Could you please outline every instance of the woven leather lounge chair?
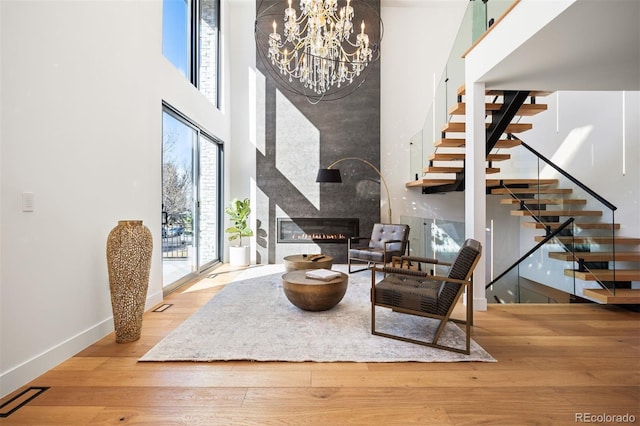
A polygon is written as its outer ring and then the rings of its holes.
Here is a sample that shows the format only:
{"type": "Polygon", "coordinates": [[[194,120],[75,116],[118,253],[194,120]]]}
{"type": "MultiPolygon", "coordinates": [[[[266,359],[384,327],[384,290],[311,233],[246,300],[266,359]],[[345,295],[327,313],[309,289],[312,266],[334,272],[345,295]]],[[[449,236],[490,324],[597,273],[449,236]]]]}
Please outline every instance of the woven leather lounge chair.
{"type": "Polygon", "coordinates": [[[394,256],[400,256],[408,252],[409,244],[409,226],[405,224],[386,224],[376,223],[373,227],[372,232],[370,237],[351,237],[348,241],[348,269],[349,273],[358,272],[368,269],[372,265],[389,263],[394,256]],[[352,262],[363,262],[367,263],[367,267],[360,269],[352,270],[352,262]]]}
{"type": "Polygon", "coordinates": [[[466,354],[470,354],[470,327],[472,323],[472,273],[481,256],[481,245],[477,240],[467,239],[460,249],[454,261],[450,264],[431,259],[406,256],[401,257],[403,263],[409,261],[450,266],[446,276],[431,275],[426,271],[388,266],[371,268],[371,299],[372,303],[371,320],[372,334],[466,354]],[[438,319],[440,322],[431,340],[426,336],[425,341],[376,331],[376,307],[389,308],[397,313],[414,315],[438,319]],[[466,347],[462,349],[438,344],[439,339],[448,321],[453,321],[464,325],[466,336],[466,347]],[[464,320],[450,318],[455,306],[465,289],[467,290],[466,312],[464,320]],[[380,282],[376,283],[376,272],[384,272],[384,277],[380,282]]]}

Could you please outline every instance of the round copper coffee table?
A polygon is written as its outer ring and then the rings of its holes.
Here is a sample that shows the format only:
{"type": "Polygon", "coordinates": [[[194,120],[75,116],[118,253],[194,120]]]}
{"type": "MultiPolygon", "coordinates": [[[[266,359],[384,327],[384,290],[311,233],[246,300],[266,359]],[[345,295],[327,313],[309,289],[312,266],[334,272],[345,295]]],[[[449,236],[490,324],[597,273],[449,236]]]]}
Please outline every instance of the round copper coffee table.
{"type": "Polygon", "coordinates": [[[285,270],[288,272],[296,270],[311,269],[331,269],[333,260],[332,256],[322,255],[313,260],[314,256],[320,256],[318,255],[307,255],[300,254],[296,255],[291,255],[284,257],[285,270]]]}
{"type": "Polygon", "coordinates": [[[282,277],[282,283],[285,295],[291,303],[301,309],[311,311],[321,311],[331,309],[341,301],[347,289],[348,283],[348,275],[341,273],[339,277],[328,281],[306,278],[305,274],[307,270],[298,270],[285,273],[282,277]]]}

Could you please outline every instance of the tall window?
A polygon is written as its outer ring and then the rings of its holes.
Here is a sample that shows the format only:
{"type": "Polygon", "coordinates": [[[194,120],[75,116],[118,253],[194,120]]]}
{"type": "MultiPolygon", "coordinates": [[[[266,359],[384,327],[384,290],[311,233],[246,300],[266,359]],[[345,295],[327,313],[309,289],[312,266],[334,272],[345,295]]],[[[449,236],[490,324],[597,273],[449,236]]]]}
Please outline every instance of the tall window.
{"type": "Polygon", "coordinates": [[[163,43],[162,47],[164,56],[171,61],[174,65],[186,78],[190,79],[191,73],[191,59],[190,20],[191,0],[163,0],[163,43]]]}
{"type": "Polygon", "coordinates": [[[220,142],[202,132],[197,126],[166,105],[163,112],[163,156],[162,179],[163,183],[162,214],[163,223],[162,228],[163,278],[164,290],[171,290],[221,260],[220,251],[222,233],[221,228],[221,163],[222,147],[220,142]]]}
{"type": "Polygon", "coordinates": [[[198,88],[217,108],[219,104],[219,21],[220,0],[163,0],[163,55],[172,62],[192,84],[198,88]]]}
{"type": "Polygon", "coordinates": [[[199,0],[198,41],[198,82],[197,86],[204,95],[217,107],[219,103],[218,95],[219,55],[219,6],[220,0],[199,0]]]}

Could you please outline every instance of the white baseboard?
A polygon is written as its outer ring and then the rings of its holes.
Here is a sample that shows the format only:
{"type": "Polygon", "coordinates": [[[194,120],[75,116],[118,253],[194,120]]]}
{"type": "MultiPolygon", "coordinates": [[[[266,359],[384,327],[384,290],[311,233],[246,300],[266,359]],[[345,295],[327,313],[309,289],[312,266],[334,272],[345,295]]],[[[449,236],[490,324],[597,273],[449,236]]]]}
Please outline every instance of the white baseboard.
{"type": "MultiPolygon", "coordinates": [[[[3,397],[31,381],[102,338],[114,330],[113,321],[112,316],[45,351],[4,372],[0,376],[0,397],[3,397]]],[[[47,386],[44,382],[41,386],[47,386]]]]}
{"type": "MultiPolygon", "coordinates": [[[[0,398],[5,396],[30,382],[38,377],[106,336],[110,333],[114,331],[113,317],[109,317],[89,328],[45,351],[4,372],[0,373],[0,398]]],[[[147,297],[144,310],[148,310],[155,306],[163,300],[162,289],[147,297]]],[[[42,383],[41,386],[46,386],[46,383],[42,383]]]]}
{"type": "Polygon", "coordinates": [[[474,298],[473,303],[473,307],[474,311],[486,311],[487,309],[487,299],[485,298],[474,298]]]}

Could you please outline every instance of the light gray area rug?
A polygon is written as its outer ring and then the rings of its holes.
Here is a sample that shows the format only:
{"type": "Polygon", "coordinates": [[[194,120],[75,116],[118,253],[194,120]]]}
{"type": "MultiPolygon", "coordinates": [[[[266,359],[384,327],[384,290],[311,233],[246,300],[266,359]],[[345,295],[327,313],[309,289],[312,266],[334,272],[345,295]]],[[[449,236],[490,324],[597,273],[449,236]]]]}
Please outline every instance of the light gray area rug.
{"type": "MultiPolygon", "coordinates": [[[[331,310],[319,312],[303,311],[291,304],[284,294],[281,282],[283,265],[267,265],[263,268],[254,268],[235,281],[227,285],[205,305],[143,356],[139,361],[227,361],[234,360],[314,362],[425,362],[496,361],[481,347],[472,340],[472,350],[469,356],[372,335],[370,329],[370,273],[362,272],[350,276],[348,289],[342,301],[331,310]],[[269,275],[259,275],[266,271],[269,275]]],[[[432,336],[438,321],[396,313],[379,307],[376,311],[377,328],[381,331],[402,332],[411,337],[423,339],[432,336]]],[[[464,333],[456,325],[449,323],[438,343],[464,348],[464,333]]],[[[341,271],[342,264],[333,268],[341,271]]]]}

